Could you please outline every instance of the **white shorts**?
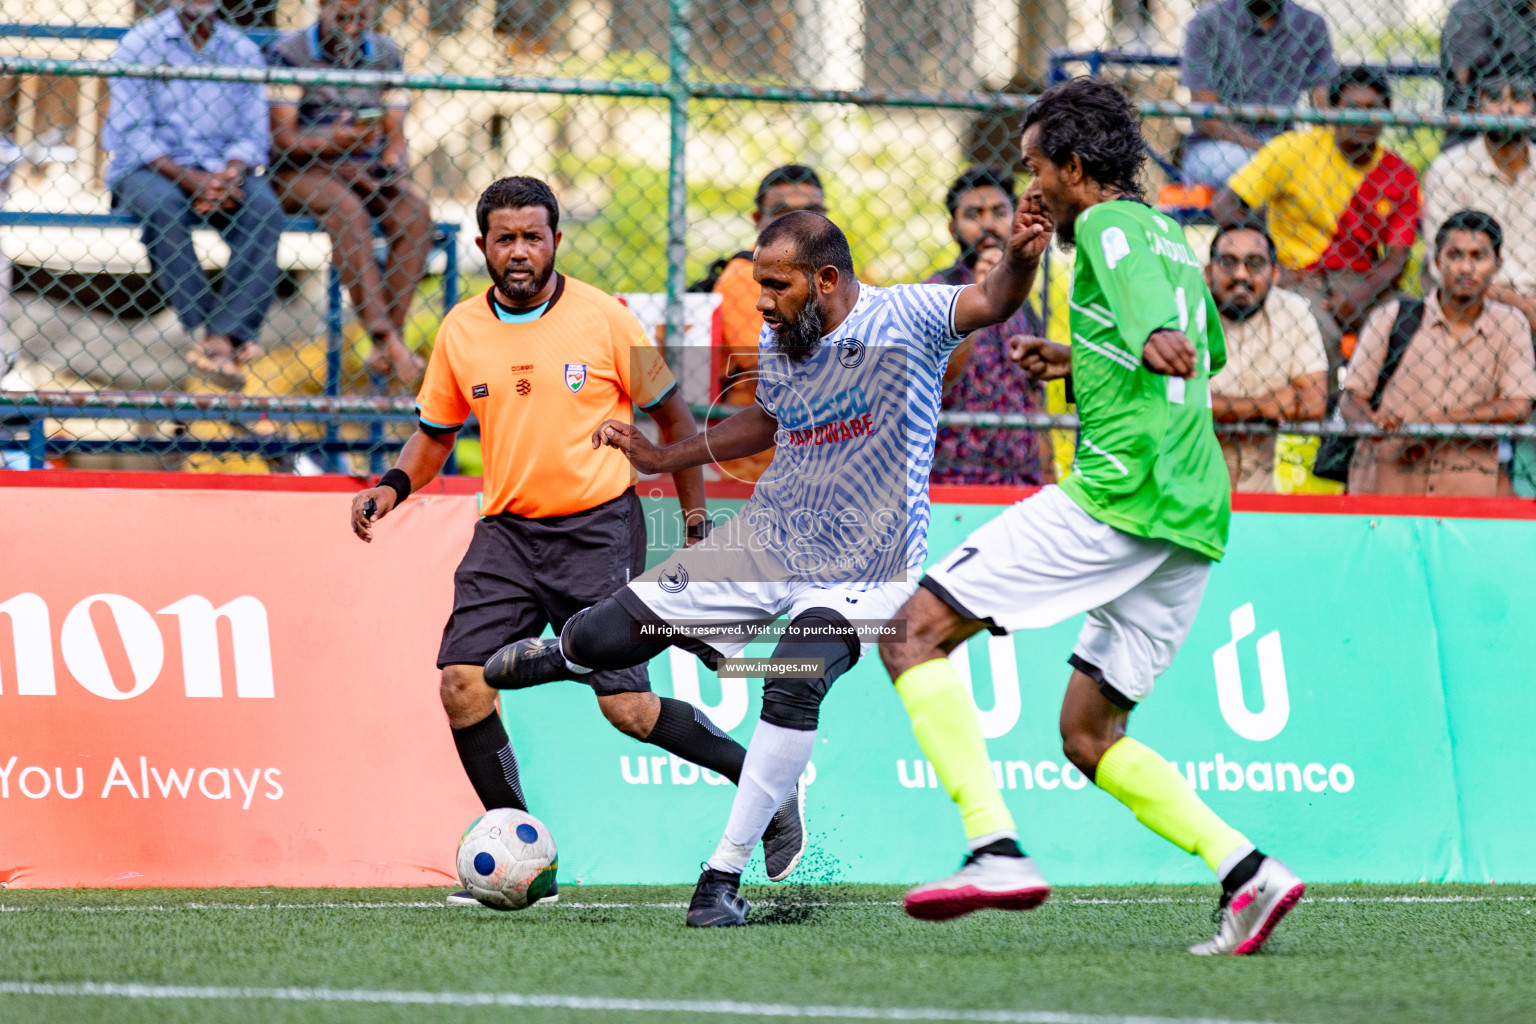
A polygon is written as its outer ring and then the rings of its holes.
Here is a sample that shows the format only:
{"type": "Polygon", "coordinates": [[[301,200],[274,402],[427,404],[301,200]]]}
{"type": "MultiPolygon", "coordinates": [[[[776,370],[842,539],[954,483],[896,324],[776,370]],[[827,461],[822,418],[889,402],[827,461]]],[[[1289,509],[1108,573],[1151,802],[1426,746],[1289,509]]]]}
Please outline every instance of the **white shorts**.
{"type": "Polygon", "coordinates": [[[1168,668],[1189,631],[1199,607],[1211,568],[1207,557],[1168,541],[1140,538],[1108,526],[1086,513],[1059,487],[1049,486],[985,523],[927,573],[921,584],[964,616],[985,622],[995,634],[1051,626],[1083,612],[1088,613],[1070,663],[1096,680],[1109,700],[1127,708],[1149,696],[1156,678],[1168,668]]]}
{"type": "MultiPolygon", "coordinates": [[[[678,644],[706,659],[737,657],[760,631],[782,615],[792,620],[812,608],[830,608],[854,623],[886,623],[915,591],[920,573],[914,566],[900,582],[814,583],[795,579],[771,553],[756,549],[744,540],[748,530],[739,515],[720,525],[702,542],[675,552],[614,595],[624,607],[643,622],[688,626],[692,641],[678,644]],[[691,625],[702,623],[721,623],[716,632],[691,625]]],[[[878,642],[878,637],[866,632],[861,643],[861,653],[878,642]]]]}

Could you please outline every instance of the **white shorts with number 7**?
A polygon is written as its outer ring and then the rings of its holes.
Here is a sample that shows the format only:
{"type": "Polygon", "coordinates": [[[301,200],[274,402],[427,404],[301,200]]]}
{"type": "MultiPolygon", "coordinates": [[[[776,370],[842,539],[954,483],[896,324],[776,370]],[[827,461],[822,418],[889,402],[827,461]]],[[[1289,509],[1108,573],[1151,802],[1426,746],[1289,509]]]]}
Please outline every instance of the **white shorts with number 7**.
{"type": "Polygon", "coordinates": [[[930,569],[920,584],[964,616],[982,621],[996,634],[1047,627],[1086,612],[1088,616],[1073,652],[1072,665],[1094,677],[1109,700],[1129,708],[1149,695],[1156,678],[1167,669],[1187,635],[1200,605],[1211,567],[1207,557],[1168,541],[1139,538],[1102,523],[1085,512],[1061,488],[1050,485],[984,524],[930,569]]]}

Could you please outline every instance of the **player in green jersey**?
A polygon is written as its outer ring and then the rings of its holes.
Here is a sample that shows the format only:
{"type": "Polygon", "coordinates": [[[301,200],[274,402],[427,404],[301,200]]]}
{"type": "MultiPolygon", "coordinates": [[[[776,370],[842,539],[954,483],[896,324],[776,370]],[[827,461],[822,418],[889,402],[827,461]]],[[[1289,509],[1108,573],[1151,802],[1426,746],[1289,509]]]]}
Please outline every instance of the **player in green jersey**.
{"type": "Polygon", "coordinates": [[[970,714],[928,713],[935,696],[965,689],[946,655],[982,627],[996,633],[1049,626],[1084,612],[1088,616],[1069,661],[1073,669],[1061,710],[1061,733],[1067,758],[1153,831],[1206,861],[1223,885],[1217,936],[1191,949],[1196,954],[1254,953],[1306,890],[1299,877],[1213,814],[1173,765],[1125,733],[1130,711],[1149,693],[1189,633],[1213,563],[1224,553],[1230,510],[1228,478],[1209,407],[1209,377],[1226,362],[1217,309],[1179,226],[1144,204],[1139,176],[1146,156],[1138,115],[1124,93],[1107,79],[1081,78],[1050,88],[1027,110],[1022,145],[1032,181],[1024,200],[1042,205],[1064,247],[1077,249],[1070,310],[1071,347],[1019,338],[1013,356],[1037,378],[1071,377],[1081,429],[1073,473],[1060,487],[1047,487],[981,527],[930,571],[897,618],[907,620],[906,640],[882,644],[881,655],[937,773],[961,809],[972,851],[960,873],[908,893],[908,912],[933,919],[994,905],[1037,871],[1019,848],[1014,826],[994,779],[973,707],[970,714]]]}

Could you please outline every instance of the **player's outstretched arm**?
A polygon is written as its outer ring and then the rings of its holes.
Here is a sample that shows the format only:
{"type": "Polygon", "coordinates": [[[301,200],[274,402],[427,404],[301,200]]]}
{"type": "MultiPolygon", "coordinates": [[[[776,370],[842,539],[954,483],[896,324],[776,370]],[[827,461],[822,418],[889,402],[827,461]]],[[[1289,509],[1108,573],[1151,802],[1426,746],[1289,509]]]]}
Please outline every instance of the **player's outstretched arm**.
{"type": "Polygon", "coordinates": [[[1144,344],[1142,363],[1153,373],[1174,377],[1192,378],[1196,371],[1196,350],[1193,344],[1183,332],[1175,330],[1160,330],[1152,333],[1144,344]]]}
{"type": "MultiPolygon", "coordinates": [[[[678,443],[697,434],[697,428],[693,415],[679,389],[674,388],[671,395],[660,405],[646,411],[656,423],[663,442],[669,445],[678,443]]],[[[692,466],[672,473],[673,480],[686,527],[694,527],[707,518],[702,468],[692,466]]]]}
{"type": "Polygon", "coordinates": [[[955,302],[955,331],[961,335],[1006,321],[1019,309],[1028,298],[1040,260],[1048,245],[1054,226],[1041,205],[1037,194],[1026,192],[1019,202],[1005,256],[986,276],[982,282],[963,288],[955,302]]]}
{"type": "Polygon", "coordinates": [[[453,433],[431,434],[419,428],[404,445],[394,468],[381,479],[381,485],[363,490],[354,495],[351,511],[351,523],[354,533],[365,542],[371,542],[373,525],[393,508],[402,497],[395,486],[382,482],[398,470],[409,480],[409,493],[419,489],[434,479],[442,469],[452,451],[457,435],[453,433]],[[371,499],[375,507],[370,518],[368,504],[371,499]]]}
{"type": "Polygon", "coordinates": [[[605,421],[593,434],[593,448],[606,444],[619,449],[640,472],[650,474],[666,472],[673,473],[714,462],[743,458],[764,451],[773,445],[778,423],[755,403],[711,428],[664,447],[655,446],[633,425],[614,420],[605,421]]]}

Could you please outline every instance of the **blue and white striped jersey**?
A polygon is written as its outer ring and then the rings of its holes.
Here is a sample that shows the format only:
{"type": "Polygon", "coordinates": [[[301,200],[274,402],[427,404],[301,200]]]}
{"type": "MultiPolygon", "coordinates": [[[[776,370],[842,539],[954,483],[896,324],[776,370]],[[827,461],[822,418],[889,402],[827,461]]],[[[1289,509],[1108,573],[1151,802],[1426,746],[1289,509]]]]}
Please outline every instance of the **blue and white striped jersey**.
{"type": "Polygon", "coordinates": [[[765,327],[760,337],[757,401],[779,424],[775,456],[743,512],[764,547],[781,554],[794,578],[827,583],[875,583],[906,579],[925,559],[929,511],[928,485],[942,396],[942,377],[949,355],[963,338],[954,331],[954,308],[961,286],[906,285],[884,288],[861,284],[854,309],[809,358],[796,363],[774,349],[773,332],[765,327]]]}

